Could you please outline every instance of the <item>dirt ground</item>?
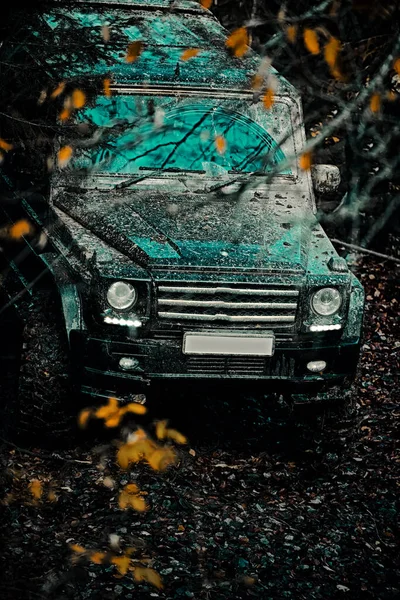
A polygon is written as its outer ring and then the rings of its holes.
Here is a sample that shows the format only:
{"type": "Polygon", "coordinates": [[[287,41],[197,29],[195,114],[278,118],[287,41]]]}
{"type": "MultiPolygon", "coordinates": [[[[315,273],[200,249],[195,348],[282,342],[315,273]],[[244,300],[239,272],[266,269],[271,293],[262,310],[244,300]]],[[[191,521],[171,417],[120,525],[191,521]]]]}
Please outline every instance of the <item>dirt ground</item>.
{"type": "Polygon", "coordinates": [[[188,391],[177,398],[167,391],[158,403],[149,404],[151,418],[166,418],[189,437],[190,444],[181,448],[179,464],[160,474],[142,465],[127,473],[117,469],[114,446],[94,447],[89,439],[73,450],[54,452],[31,448],[28,452],[3,443],[0,450],[2,507],[1,597],[5,600],[118,599],[189,598],[209,600],[249,598],[272,599],[322,599],[351,598],[390,600],[400,596],[398,500],[400,491],[399,412],[399,267],[366,256],[355,267],[367,293],[365,333],[360,373],[356,383],[357,409],[354,415],[309,414],[299,418],[284,407],[248,393],[238,395],[233,388],[188,391]],[[133,581],[131,573],[120,578],[114,566],[83,561],[72,565],[70,543],[105,552],[122,553],[129,547],[136,547],[136,556],[162,575],[164,589],[133,581]],[[119,510],[117,498],[120,487],[135,481],[144,492],[151,509],[144,513],[119,510]],[[35,503],[28,488],[32,479],[40,479],[45,492],[35,503]]]}

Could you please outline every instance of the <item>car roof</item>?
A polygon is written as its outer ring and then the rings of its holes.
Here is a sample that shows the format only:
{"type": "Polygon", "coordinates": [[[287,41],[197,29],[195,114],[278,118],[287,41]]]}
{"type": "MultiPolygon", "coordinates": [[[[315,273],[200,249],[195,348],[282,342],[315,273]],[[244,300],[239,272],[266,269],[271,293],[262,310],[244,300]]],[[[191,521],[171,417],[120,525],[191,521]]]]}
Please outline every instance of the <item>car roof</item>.
{"type": "MultiPolygon", "coordinates": [[[[68,78],[102,76],[110,76],[115,86],[150,85],[183,86],[220,89],[251,90],[251,80],[260,67],[260,57],[250,49],[242,58],[233,56],[225,44],[229,34],[212,14],[196,1],[186,0],[143,0],[133,2],[128,0],[75,0],[74,4],[58,2],[44,12],[43,17],[56,36],[65,37],[70,27],[88,37],[95,35],[95,43],[99,50],[99,56],[93,63],[84,51],[78,52],[68,64],[62,76],[68,78]],[[139,40],[142,44],[141,52],[137,59],[129,64],[125,59],[128,45],[139,40]],[[198,54],[186,61],[181,59],[182,53],[189,48],[199,49],[198,54]],[[108,42],[102,39],[101,32],[104,25],[109,26],[110,38],[108,42]]],[[[297,95],[295,89],[272,68],[278,82],[277,94],[297,95]]],[[[54,55],[54,65],[58,59],[54,55]]]]}

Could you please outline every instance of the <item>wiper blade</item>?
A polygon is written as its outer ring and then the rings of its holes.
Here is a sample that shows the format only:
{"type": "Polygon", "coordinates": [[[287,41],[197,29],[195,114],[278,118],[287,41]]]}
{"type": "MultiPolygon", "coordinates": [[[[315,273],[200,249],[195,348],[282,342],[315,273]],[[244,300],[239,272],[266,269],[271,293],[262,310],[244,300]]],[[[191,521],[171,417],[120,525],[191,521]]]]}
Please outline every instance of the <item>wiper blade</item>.
{"type": "Polygon", "coordinates": [[[151,175],[142,175],[144,176],[130,178],[115,185],[112,189],[115,190],[122,189],[128,187],[137,183],[144,180],[148,179],[151,175]]]}
{"type": "Polygon", "coordinates": [[[223,183],[220,183],[211,187],[207,189],[206,187],[205,191],[207,193],[211,193],[219,190],[238,182],[243,181],[242,177],[239,178],[237,177],[235,178],[227,181],[223,183]]]}
{"type": "MultiPolygon", "coordinates": [[[[247,178],[242,176],[240,176],[223,182],[221,182],[209,188],[199,189],[196,190],[192,193],[200,193],[207,194],[215,192],[231,185],[238,182],[245,183],[247,178]]],[[[245,175],[250,175],[253,173],[248,173],[245,175]]]]}
{"type": "Polygon", "coordinates": [[[191,173],[198,173],[203,174],[206,172],[203,170],[185,170],[177,168],[157,168],[143,167],[139,167],[139,170],[150,171],[148,174],[131,178],[119,183],[115,185],[112,189],[116,190],[125,188],[135,184],[152,177],[152,176],[160,173],[161,172],[191,173]]]}

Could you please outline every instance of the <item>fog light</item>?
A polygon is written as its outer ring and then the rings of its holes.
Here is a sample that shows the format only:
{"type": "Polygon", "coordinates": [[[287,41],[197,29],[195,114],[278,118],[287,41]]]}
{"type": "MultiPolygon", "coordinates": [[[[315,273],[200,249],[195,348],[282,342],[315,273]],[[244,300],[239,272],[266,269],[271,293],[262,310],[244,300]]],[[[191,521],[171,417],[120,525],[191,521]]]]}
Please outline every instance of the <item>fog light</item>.
{"type": "Polygon", "coordinates": [[[119,366],[122,370],[126,371],[133,370],[137,369],[139,366],[139,362],[136,358],[126,357],[122,357],[119,361],[119,366]]]}
{"type": "Polygon", "coordinates": [[[318,360],[320,361],[312,361],[308,362],[307,367],[308,370],[312,372],[322,372],[326,367],[326,362],[322,360],[318,360]]]}

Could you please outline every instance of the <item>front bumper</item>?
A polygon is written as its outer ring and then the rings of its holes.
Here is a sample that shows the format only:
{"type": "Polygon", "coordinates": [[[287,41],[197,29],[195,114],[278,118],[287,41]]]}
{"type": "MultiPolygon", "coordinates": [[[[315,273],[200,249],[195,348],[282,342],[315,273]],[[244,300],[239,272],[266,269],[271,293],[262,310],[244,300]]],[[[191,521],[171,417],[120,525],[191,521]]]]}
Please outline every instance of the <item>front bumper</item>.
{"type": "Polygon", "coordinates": [[[338,386],[349,387],[355,373],[359,355],[359,343],[344,343],[339,339],[334,343],[327,343],[322,339],[317,342],[300,342],[296,343],[292,340],[276,340],[274,356],[270,357],[246,356],[190,356],[182,354],[182,340],[148,339],[123,341],[115,339],[108,339],[81,334],[74,344],[76,349],[72,354],[81,364],[81,386],[84,393],[105,397],[112,395],[124,399],[137,392],[142,387],[153,381],[165,379],[172,380],[213,380],[260,383],[271,392],[320,393],[338,386]],[[307,368],[307,362],[323,359],[328,365],[323,373],[311,373],[307,368]],[[134,370],[125,371],[120,368],[119,361],[123,357],[136,359],[138,364],[134,370]]]}

